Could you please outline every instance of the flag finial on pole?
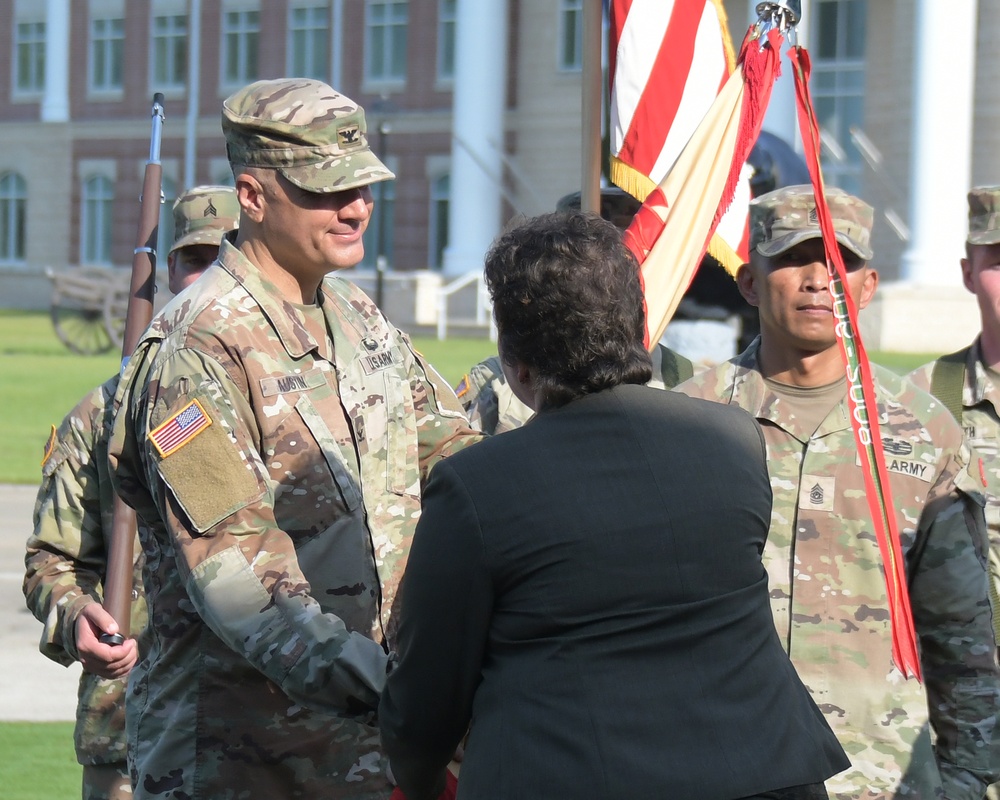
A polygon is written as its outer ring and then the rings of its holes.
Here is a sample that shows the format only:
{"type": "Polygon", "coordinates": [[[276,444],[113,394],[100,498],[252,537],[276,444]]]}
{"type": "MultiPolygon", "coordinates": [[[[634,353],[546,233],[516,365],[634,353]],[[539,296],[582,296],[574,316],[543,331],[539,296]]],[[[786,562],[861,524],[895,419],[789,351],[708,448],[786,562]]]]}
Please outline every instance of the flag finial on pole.
{"type": "Polygon", "coordinates": [[[786,37],[790,29],[797,25],[801,18],[801,0],[766,0],[757,4],[755,9],[758,15],[754,38],[765,38],[768,31],[772,29],[777,29],[786,37]]]}

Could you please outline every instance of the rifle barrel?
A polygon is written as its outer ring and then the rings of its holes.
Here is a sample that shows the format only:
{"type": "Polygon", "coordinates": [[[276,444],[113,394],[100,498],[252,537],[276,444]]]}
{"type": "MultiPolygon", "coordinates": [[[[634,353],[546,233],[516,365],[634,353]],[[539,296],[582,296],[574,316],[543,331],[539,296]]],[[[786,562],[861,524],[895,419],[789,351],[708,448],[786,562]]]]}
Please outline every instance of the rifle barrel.
{"type": "MultiPolygon", "coordinates": [[[[134,252],[122,352],[122,370],[133,352],[142,334],[149,325],[153,315],[156,267],[156,246],[162,186],[162,169],[160,161],[164,96],[157,92],[153,98],[150,155],[145,168],[136,241],[134,252]]],[[[112,535],[104,591],[104,607],[115,619],[119,627],[119,634],[101,636],[106,643],[121,644],[130,633],[130,625],[136,520],[134,511],[116,496],[113,511],[112,535]]]]}

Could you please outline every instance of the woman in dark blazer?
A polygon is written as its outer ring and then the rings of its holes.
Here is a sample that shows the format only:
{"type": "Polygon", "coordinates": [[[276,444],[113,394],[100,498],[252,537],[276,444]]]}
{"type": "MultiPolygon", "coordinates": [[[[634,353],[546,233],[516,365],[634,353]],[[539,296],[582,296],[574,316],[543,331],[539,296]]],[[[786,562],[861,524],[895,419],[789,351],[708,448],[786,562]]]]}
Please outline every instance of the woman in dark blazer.
{"type": "Polygon", "coordinates": [[[468,730],[458,798],[664,798],[670,800],[734,800],[738,798],[826,798],[822,781],[849,763],[783,652],[773,627],[761,554],[769,523],[771,496],[758,423],[740,410],[642,386],[650,377],[639,272],[617,229],[593,215],[578,212],[541,216],[499,238],[487,257],[485,272],[493,300],[505,376],[519,398],[539,413],[524,427],[484,441],[438,464],[430,477],[403,584],[398,663],[389,675],[379,710],[382,738],[396,779],[409,800],[438,797],[451,755],[468,730]]]}

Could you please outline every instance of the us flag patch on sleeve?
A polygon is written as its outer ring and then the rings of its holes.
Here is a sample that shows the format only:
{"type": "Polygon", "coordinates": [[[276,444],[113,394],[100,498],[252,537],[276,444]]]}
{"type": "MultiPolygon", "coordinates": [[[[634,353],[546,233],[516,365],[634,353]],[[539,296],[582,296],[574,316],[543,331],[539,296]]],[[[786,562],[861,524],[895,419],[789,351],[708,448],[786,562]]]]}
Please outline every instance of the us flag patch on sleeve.
{"type": "Polygon", "coordinates": [[[165,458],[178,450],[191,441],[213,423],[211,419],[197,400],[193,400],[147,435],[161,457],[165,458]]]}

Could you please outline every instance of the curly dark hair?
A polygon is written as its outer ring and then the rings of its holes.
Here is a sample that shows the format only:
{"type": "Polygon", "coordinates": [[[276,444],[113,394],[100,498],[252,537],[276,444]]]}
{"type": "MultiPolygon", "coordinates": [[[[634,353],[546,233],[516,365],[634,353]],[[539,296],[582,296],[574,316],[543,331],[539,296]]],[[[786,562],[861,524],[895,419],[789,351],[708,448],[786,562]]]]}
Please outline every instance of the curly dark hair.
{"type": "Polygon", "coordinates": [[[519,361],[537,371],[536,386],[542,390],[542,407],[559,407],[579,397],[621,384],[644,384],[651,379],[651,359],[644,345],[645,322],[644,303],[637,262],[623,242],[620,230],[594,213],[576,211],[543,214],[505,232],[492,245],[486,257],[484,274],[492,299],[502,358],[510,365],[519,361]]]}

